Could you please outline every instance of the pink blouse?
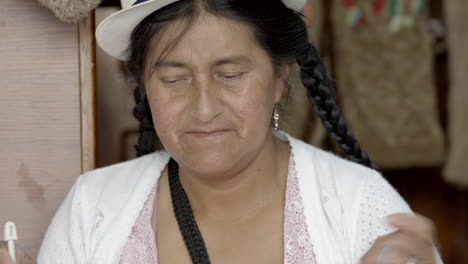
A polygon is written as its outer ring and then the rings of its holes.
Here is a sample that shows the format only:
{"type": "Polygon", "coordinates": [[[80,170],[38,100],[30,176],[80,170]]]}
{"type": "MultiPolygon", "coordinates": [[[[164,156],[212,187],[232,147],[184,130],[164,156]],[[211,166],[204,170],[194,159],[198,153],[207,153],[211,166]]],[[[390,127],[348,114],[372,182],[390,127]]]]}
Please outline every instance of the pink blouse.
{"type": "MultiPolygon", "coordinates": [[[[305,217],[303,211],[302,199],[300,195],[294,160],[291,153],[287,178],[285,207],[284,212],[284,264],[316,264],[315,258],[308,228],[305,222],[305,217]]],[[[151,225],[151,220],[153,203],[155,196],[155,189],[153,189],[133,227],[132,232],[122,251],[119,264],[157,264],[157,250],[154,231],[151,225]]]]}

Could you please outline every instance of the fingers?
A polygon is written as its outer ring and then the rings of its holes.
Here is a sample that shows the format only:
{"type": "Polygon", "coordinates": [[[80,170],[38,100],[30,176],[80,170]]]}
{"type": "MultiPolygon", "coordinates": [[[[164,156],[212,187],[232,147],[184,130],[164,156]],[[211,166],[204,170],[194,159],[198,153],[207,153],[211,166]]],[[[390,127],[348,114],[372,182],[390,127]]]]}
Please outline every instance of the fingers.
{"type": "MultiPolygon", "coordinates": [[[[433,259],[432,252],[432,244],[415,236],[410,233],[402,231],[399,231],[383,236],[376,240],[371,248],[361,259],[361,264],[391,264],[395,263],[402,264],[407,264],[410,257],[415,257],[419,260],[426,259],[433,259]]],[[[422,262],[425,263],[432,263],[430,262],[422,262]]]]}
{"type": "Polygon", "coordinates": [[[15,263],[17,264],[37,264],[37,263],[34,259],[27,255],[23,253],[23,254],[19,256],[19,258],[20,262],[15,263]]]}
{"type": "Polygon", "coordinates": [[[391,264],[389,263],[407,264],[409,259],[413,257],[418,260],[417,264],[431,264],[435,263],[435,258],[433,248],[433,244],[436,239],[436,231],[434,225],[431,220],[421,215],[399,214],[394,214],[386,218],[388,224],[398,228],[398,231],[392,233],[378,238],[366,254],[361,259],[361,263],[366,264],[391,264]]]}
{"type": "Polygon", "coordinates": [[[402,231],[411,233],[416,236],[420,237],[422,239],[432,243],[435,242],[437,234],[436,233],[436,228],[431,220],[421,215],[415,214],[417,215],[403,214],[394,214],[387,217],[387,223],[397,228],[402,231]]]}
{"type": "Polygon", "coordinates": [[[0,264],[13,264],[13,261],[10,256],[7,247],[7,243],[4,241],[0,241],[0,264]]]}
{"type": "MultiPolygon", "coordinates": [[[[16,245],[16,252],[17,252],[16,256],[17,260],[16,264],[37,264],[37,262],[32,258],[28,255],[27,255],[25,250],[19,245],[16,245]]],[[[4,264],[2,263],[0,263],[0,264],[4,264]]]]}
{"type": "MultiPolygon", "coordinates": [[[[34,259],[27,255],[23,249],[15,243],[16,259],[16,264],[35,264],[37,263],[34,259]]],[[[14,263],[9,254],[7,244],[5,241],[0,241],[0,264],[14,264],[14,263]]]]}
{"type": "Polygon", "coordinates": [[[379,256],[378,254],[375,264],[383,264],[404,263],[406,264],[408,259],[407,257],[407,253],[404,249],[394,245],[385,245],[380,252],[379,256]]]}

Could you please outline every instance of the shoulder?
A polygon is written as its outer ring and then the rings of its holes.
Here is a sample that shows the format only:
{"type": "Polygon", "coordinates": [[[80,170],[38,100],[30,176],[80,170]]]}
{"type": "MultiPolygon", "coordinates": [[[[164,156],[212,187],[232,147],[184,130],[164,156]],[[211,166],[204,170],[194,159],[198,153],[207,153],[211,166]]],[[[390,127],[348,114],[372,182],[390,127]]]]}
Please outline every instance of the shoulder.
{"type": "Polygon", "coordinates": [[[381,177],[377,171],[354,162],[342,158],[331,152],[326,151],[309,144],[297,139],[291,137],[287,135],[292,151],[298,164],[302,164],[302,166],[297,169],[305,169],[309,170],[313,169],[320,181],[328,181],[339,185],[348,186],[353,186],[360,185],[367,181],[370,178],[381,177]]]}
{"type": "Polygon", "coordinates": [[[79,259],[84,261],[91,256],[97,242],[104,236],[106,227],[110,226],[121,214],[121,210],[130,197],[134,197],[141,194],[141,189],[146,186],[148,181],[153,181],[159,176],[158,169],[163,167],[169,158],[166,152],[156,152],[139,158],[98,169],[83,174],[77,178],[51,222],[42,243],[38,263],[64,263],[65,260],[70,261],[79,259]]]}
{"type": "Polygon", "coordinates": [[[162,151],[158,151],[138,158],[97,169],[87,172],[80,176],[81,180],[81,185],[86,186],[87,190],[96,193],[103,189],[123,188],[127,189],[138,182],[143,175],[143,173],[148,169],[156,169],[162,166],[167,162],[168,156],[166,152],[162,151]]]}
{"type": "Polygon", "coordinates": [[[346,241],[343,247],[349,249],[349,255],[355,264],[361,255],[366,252],[376,238],[394,231],[394,229],[386,224],[384,220],[386,216],[396,213],[412,213],[411,208],[392,185],[377,171],[342,158],[332,153],[325,151],[293,138],[288,137],[295,158],[297,174],[303,173],[301,186],[305,198],[310,197],[308,193],[317,193],[317,201],[320,205],[311,210],[311,217],[316,217],[318,211],[323,210],[332,226],[338,236],[335,242],[346,241]]]}
{"type": "Polygon", "coordinates": [[[93,170],[81,175],[75,183],[76,187],[74,193],[74,195],[79,197],[80,202],[83,212],[89,217],[93,217],[98,211],[107,216],[112,215],[127,203],[128,199],[141,195],[142,190],[156,182],[169,157],[166,151],[159,151],[134,159],[109,166],[93,170]]]}
{"type": "Polygon", "coordinates": [[[310,171],[310,168],[303,168],[307,166],[313,167],[313,170],[320,184],[321,190],[329,195],[338,197],[341,203],[346,205],[347,208],[359,210],[355,207],[368,200],[388,200],[388,204],[393,204],[399,208],[403,208],[403,211],[408,211],[409,207],[396,190],[378,171],[340,157],[330,152],[318,148],[293,138],[289,138],[291,146],[296,150],[292,151],[298,160],[304,160],[298,164],[306,164],[301,168],[297,168],[298,170],[305,169],[310,171]]]}

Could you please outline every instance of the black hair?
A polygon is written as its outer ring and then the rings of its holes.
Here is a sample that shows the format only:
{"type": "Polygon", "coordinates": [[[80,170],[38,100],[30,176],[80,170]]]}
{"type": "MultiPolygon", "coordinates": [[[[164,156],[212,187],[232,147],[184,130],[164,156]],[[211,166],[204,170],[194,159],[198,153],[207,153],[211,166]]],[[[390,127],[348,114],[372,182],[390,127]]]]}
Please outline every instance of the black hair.
{"type": "MultiPolygon", "coordinates": [[[[256,40],[269,55],[277,74],[281,63],[298,63],[300,67],[300,74],[302,82],[307,91],[308,98],[312,102],[314,111],[320,118],[324,126],[350,159],[367,167],[376,168],[374,164],[347,127],[345,121],[341,115],[333,93],[333,84],[323,63],[320,59],[316,48],[310,43],[307,28],[302,15],[286,7],[281,0],[181,0],[160,9],[145,18],[135,29],[131,37],[131,42],[128,52],[130,58],[127,65],[136,86],[134,93],[136,104],[133,114],[140,123],[140,134],[136,148],[138,157],[155,151],[155,142],[157,138],[144,86],[143,75],[150,40],[157,34],[164,30],[169,23],[181,19],[187,23],[186,29],[179,36],[173,44],[177,42],[188,29],[192,20],[201,12],[205,12],[247,24],[252,31],[256,40]]],[[[171,184],[177,188],[172,194],[174,210],[178,219],[183,218],[187,221],[178,223],[186,245],[194,263],[210,263],[201,235],[197,228],[189,204],[187,209],[188,200],[181,184],[171,184]],[[185,216],[180,216],[185,212],[185,216]]]]}

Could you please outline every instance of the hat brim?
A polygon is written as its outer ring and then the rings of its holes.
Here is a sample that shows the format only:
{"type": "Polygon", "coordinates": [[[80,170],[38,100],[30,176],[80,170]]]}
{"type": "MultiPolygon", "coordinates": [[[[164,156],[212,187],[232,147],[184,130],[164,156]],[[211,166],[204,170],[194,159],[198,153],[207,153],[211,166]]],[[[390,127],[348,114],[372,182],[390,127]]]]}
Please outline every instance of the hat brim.
{"type": "Polygon", "coordinates": [[[111,15],[101,22],[96,30],[96,40],[100,47],[107,53],[113,57],[125,61],[129,59],[127,54],[124,53],[128,48],[130,44],[130,37],[135,27],[143,20],[153,12],[163,7],[179,0],[160,0],[156,1],[148,1],[120,11],[111,15]]]}
{"type": "MultiPolygon", "coordinates": [[[[143,20],[152,13],[161,8],[180,0],[158,0],[156,1],[148,1],[122,10],[111,15],[101,22],[96,30],[96,40],[100,47],[107,53],[114,58],[126,61],[129,59],[129,54],[125,54],[130,44],[131,35],[135,27],[143,20]]],[[[299,12],[304,7],[306,0],[282,0],[288,7],[299,12]]]]}

